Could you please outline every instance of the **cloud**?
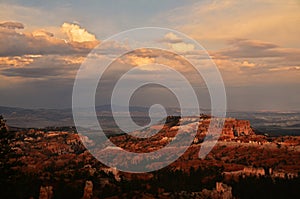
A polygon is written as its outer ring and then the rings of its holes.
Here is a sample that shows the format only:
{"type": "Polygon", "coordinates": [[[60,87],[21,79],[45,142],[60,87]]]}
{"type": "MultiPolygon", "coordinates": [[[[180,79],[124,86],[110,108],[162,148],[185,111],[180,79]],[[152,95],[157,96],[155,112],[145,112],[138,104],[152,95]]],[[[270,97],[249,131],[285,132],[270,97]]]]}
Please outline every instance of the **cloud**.
{"type": "Polygon", "coordinates": [[[160,42],[171,43],[178,43],[183,42],[183,39],[181,38],[177,35],[172,32],[170,32],[166,34],[163,39],[160,40],[160,42]]]}
{"type": "Polygon", "coordinates": [[[37,30],[35,31],[31,34],[35,37],[54,37],[54,34],[50,32],[43,30],[37,30]]]}
{"type": "Polygon", "coordinates": [[[300,66],[288,66],[284,67],[274,68],[269,69],[269,71],[298,71],[299,73],[300,69],[300,66]]]}
{"type": "Polygon", "coordinates": [[[47,68],[14,68],[6,69],[2,71],[2,75],[10,77],[21,77],[28,78],[26,77],[35,78],[44,78],[45,76],[49,77],[50,76],[56,76],[61,74],[60,71],[61,70],[54,70],[54,68],[49,68],[45,67],[47,68]]]}
{"type": "Polygon", "coordinates": [[[224,79],[229,85],[246,85],[269,84],[274,84],[279,82],[286,83],[294,83],[299,81],[299,77],[300,49],[296,48],[285,48],[279,45],[272,43],[258,40],[242,39],[233,39],[228,42],[229,46],[223,49],[210,52],[215,62],[221,71],[224,79]]]}
{"type": "MultiPolygon", "coordinates": [[[[191,70],[190,64],[181,56],[171,52],[162,50],[154,49],[139,49],[128,53],[116,60],[123,64],[125,64],[133,66],[139,66],[147,64],[161,64],[169,66],[177,70],[182,72],[191,70]]],[[[148,70],[160,70],[157,65],[152,67],[154,68],[148,67],[143,69],[148,70]]]]}
{"type": "Polygon", "coordinates": [[[186,54],[184,55],[190,54],[190,55],[195,53],[195,48],[194,44],[191,44],[189,40],[187,38],[183,38],[179,35],[175,33],[171,32],[165,34],[163,38],[157,41],[160,42],[165,43],[169,50],[173,51],[177,53],[186,54]]]}
{"type": "Polygon", "coordinates": [[[0,57],[0,68],[17,67],[22,67],[31,63],[34,61],[34,56],[32,57],[31,55],[27,55],[25,56],[21,56],[5,57],[0,57]]]}
{"type": "MultiPolygon", "coordinates": [[[[8,29],[0,28],[0,56],[11,56],[34,55],[61,54],[61,55],[76,54],[86,54],[97,45],[100,43],[93,37],[89,37],[88,33],[82,32],[82,39],[80,39],[80,30],[76,38],[74,37],[72,41],[66,41],[63,39],[55,37],[53,33],[43,30],[38,30],[31,32],[17,32],[12,29],[8,29]]],[[[76,33],[71,33],[74,35],[76,33]]]]}
{"type": "Polygon", "coordinates": [[[2,28],[13,29],[24,29],[24,25],[22,23],[9,21],[8,22],[4,22],[0,23],[0,27],[2,28]]]}
{"type": "Polygon", "coordinates": [[[198,40],[203,45],[210,49],[218,48],[224,44],[223,42],[231,38],[248,38],[269,41],[275,43],[275,42],[283,46],[299,46],[299,37],[300,33],[299,18],[299,4],[294,0],[282,0],[272,1],[268,0],[238,1],[234,0],[220,1],[205,0],[207,1],[198,1],[192,4],[177,8],[164,13],[155,19],[162,24],[168,24],[168,26],[186,33],[190,36],[198,40]]]}
{"type": "Polygon", "coordinates": [[[220,70],[221,74],[226,86],[232,86],[236,87],[251,86],[259,87],[262,85],[293,84],[299,82],[299,74],[300,70],[297,70],[297,66],[290,65],[290,63],[286,63],[277,58],[259,59],[253,58],[246,61],[243,59],[214,59],[214,61],[220,70]]]}
{"type": "MultiPolygon", "coordinates": [[[[46,56],[42,56],[33,58],[29,58],[25,59],[25,56],[21,58],[17,57],[14,59],[10,60],[11,63],[17,65],[14,63],[22,62],[20,63],[24,65],[18,65],[14,67],[13,66],[2,68],[4,69],[0,70],[2,76],[13,77],[31,78],[42,79],[49,79],[50,77],[61,78],[70,78],[74,77],[77,70],[84,59],[83,57],[52,55],[48,55],[46,56]]],[[[9,63],[9,61],[6,61],[6,64],[9,63]]]]}
{"type": "Polygon", "coordinates": [[[182,42],[178,43],[171,44],[172,51],[173,49],[175,52],[182,53],[186,53],[194,50],[195,48],[196,47],[192,44],[182,42]]]}
{"type": "Polygon", "coordinates": [[[299,60],[299,57],[300,49],[296,48],[284,48],[278,45],[268,42],[258,40],[242,39],[233,39],[228,42],[229,46],[227,48],[213,52],[213,56],[219,58],[263,58],[282,57],[287,57],[290,59],[294,59],[299,60]]]}
{"type": "Polygon", "coordinates": [[[255,63],[251,63],[247,61],[243,61],[241,64],[242,67],[250,67],[251,68],[256,66],[256,64],[255,63]]]}
{"type": "Polygon", "coordinates": [[[88,31],[76,24],[64,23],[63,24],[61,27],[62,32],[64,32],[68,37],[71,42],[82,42],[97,41],[96,36],[92,34],[88,32],[88,31]]]}
{"type": "Polygon", "coordinates": [[[129,63],[134,66],[138,66],[150,64],[155,63],[155,58],[149,57],[143,57],[135,55],[130,55],[126,58],[129,59],[129,63]]]}
{"type": "Polygon", "coordinates": [[[298,66],[300,62],[300,49],[296,48],[285,48],[275,44],[257,40],[237,39],[235,40],[231,40],[228,48],[217,51],[212,53],[215,60],[218,60],[219,66],[224,69],[226,64],[226,70],[234,71],[239,74],[240,73],[244,73],[250,76],[256,75],[269,77],[264,79],[266,80],[272,75],[271,72],[280,71],[285,78],[281,78],[281,80],[285,79],[287,81],[296,81],[294,74],[291,74],[288,69],[295,69],[294,66],[298,66]]]}
{"type": "Polygon", "coordinates": [[[231,58],[245,58],[264,57],[275,57],[279,55],[279,54],[276,50],[279,46],[276,45],[271,43],[255,40],[241,39],[233,39],[228,42],[229,43],[229,47],[225,49],[218,51],[216,55],[220,57],[231,58]]]}
{"type": "Polygon", "coordinates": [[[66,43],[62,40],[55,38],[44,37],[36,36],[30,33],[19,33],[14,31],[8,30],[0,30],[0,56],[20,56],[28,54],[64,54],[75,53],[76,51],[72,46],[66,43]]]}

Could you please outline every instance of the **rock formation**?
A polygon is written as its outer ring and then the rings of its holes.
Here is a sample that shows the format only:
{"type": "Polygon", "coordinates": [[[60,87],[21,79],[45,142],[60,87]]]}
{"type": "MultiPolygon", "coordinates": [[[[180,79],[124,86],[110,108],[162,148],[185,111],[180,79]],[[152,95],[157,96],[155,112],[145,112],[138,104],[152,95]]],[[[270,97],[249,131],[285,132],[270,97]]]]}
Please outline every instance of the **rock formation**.
{"type": "Polygon", "coordinates": [[[216,182],[216,189],[217,193],[221,196],[221,198],[225,199],[229,199],[233,198],[232,193],[232,187],[229,186],[221,182],[216,182]]]}
{"type": "Polygon", "coordinates": [[[40,188],[40,192],[39,199],[52,199],[53,195],[53,187],[51,186],[41,186],[40,188]]]}
{"type": "Polygon", "coordinates": [[[91,198],[93,194],[93,185],[92,181],[86,181],[84,190],[84,194],[82,198],[83,199],[91,199],[91,198]]]}
{"type": "Polygon", "coordinates": [[[257,168],[249,167],[245,167],[243,170],[243,172],[247,175],[252,175],[259,176],[259,175],[263,176],[265,175],[265,171],[264,168],[257,168]]]}

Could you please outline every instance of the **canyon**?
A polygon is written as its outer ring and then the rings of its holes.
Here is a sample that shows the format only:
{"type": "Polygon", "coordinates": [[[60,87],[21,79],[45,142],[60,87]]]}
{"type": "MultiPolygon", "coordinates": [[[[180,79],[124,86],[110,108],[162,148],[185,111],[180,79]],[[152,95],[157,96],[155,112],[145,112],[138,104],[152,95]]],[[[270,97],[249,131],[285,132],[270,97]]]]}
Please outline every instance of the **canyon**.
{"type": "MultiPolygon", "coordinates": [[[[145,194],[150,198],[175,198],[181,195],[188,197],[195,196],[203,197],[203,194],[219,197],[223,185],[216,183],[223,183],[228,197],[237,193],[235,183],[249,177],[263,178],[276,180],[281,179],[291,183],[299,179],[300,165],[300,136],[289,136],[271,137],[264,135],[257,135],[251,126],[249,121],[230,118],[226,118],[224,127],[217,143],[209,154],[202,160],[197,155],[206,136],[211,117],[203,115],[198,118],[167,117],[165,124],[158,124],[134,133],[142,133],[146,135],[156,129],[161,129],[158,133],[146,139],[142,139],[126,134],[120,134],[109,137],[110,141],[122,149],[137,152],[149,152],[158,150],[172,142],[180,125],[186,132],[195,127],[195,121],[197,121],[196,135],[186,152],[177,160],[165,168],[148,173],[132,173],[122,172],[104,165],[91,155],[90,151],[85,148],[86,143],[95,144],[98,142],[78,133],[74,127],[61,127],[41,129],[9,129],[2,117],[0,140],[1,144],[0,161],[1,179],[2,194],[4,198],[15,196],[14,194],[35,198],[60,198],[65,197],[82,198],[129,198],[133,195],[145,194]],[[177,191],[172,190],[168,183],[160,184],[157,180],[162,183],[166,179],[172,180],[171,176],[177,176],[177,179],[189,179],[197,185],[184,188],[185,184],[175,181],[174,187],[178,187],[177,191]],[[22,183],[30,181],[28,186],[24,187],[22,183]],[[195,179],[191,176],[200,176],[195,179]]],[[[115,163],[121,165],[129,161],[137,165],[145,160],[124,159],[115,148],[107,147],[106,153],[111,154],[115,163]]],[[[154,167],[162,163],[158,161],[148,166],[154,167]]],[[[300,192],[293,189],[290,194],[300,192]]]]}

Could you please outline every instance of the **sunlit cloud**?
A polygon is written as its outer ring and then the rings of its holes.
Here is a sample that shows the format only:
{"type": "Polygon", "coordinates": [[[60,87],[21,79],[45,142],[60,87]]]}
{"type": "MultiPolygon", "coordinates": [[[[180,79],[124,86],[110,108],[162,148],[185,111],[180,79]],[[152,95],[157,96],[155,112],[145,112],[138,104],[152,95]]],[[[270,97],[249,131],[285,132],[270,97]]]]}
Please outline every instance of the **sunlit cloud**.
{"type": "Polygon", "coordinates": [[[192,44],[185,43],[183,42],[179,42],[181,43],[177,43],[171,44],[172,49],[176,52],[183,53],[190,52],[188,51],[193,51],[195,48],[196,47],[192,44]]]}
{"type": "Polygon", "coordinates": [[[54,37],[54,34],[50,32],[43,30],[37,30],[33,32],[32,31],[32,35],[35,37],[54,37]]]}
{"type": "Polygon", "coordinates": [[[0,57],[0,68],[11,67],[22,67],[27,65],[33,62],[34,61],[33,58],[32,58],[28,56],[14,56],[12,57],[0,57]]]}
{"type": "Polygon", "coordinates": [[[300,34],[299,15],[300,4],[295,0],[278,0],[274,1],[266,0],[242,1],[232,0],[222,1],[216,0],[218,1],[199,1],[196,3],[177,8],[159,16],[154,20],[159,20],[163,23],[175,28],[183,32],[196,39],[207,48],[214,49],[224,45],[224,42],[232,38],[246,38],[262,40],[289,46],[295,46],[299,47],[298,36],[300,34]]]}
{"type": "Polygon", "coordinates": [[[149,57],[142,57],[135,55],[129,55],[127,58],[127,60],[130,62],[128,63],[134,66],[138,66],[150,64],[155,62],[155,58],[149,57]]]}
{"type": "Polygon", "coordinates": [[[286,70],[291,71],[299,71],[300,73],[300,66],[285,66],[287,67],[283,67],[273,68],[269,69],[269,71],[288,71],[286,70]]]}
{"type": "Polygon", "coordinates": [[[178,43],[183,42],[182,38],[181,38],[177,35],[172,32],[168,32],[170,33],[167,33],[161,41],[163,42],[170,43],[178,43]]]}
{"type": "Polygon", "coordinates": [[[242,67],[250,67],[251,68],[256,66],[256,64],[255,63],[251,63],[247,61],[243,61],[241,64],[242,67]]]}
{"type": "Polygon", "coordinates": [[[62,27],[61,25],[62,32],[66,33],[68,37],[71,42],[81,42],[96,41],[96,36],[90,33],[86,30],[78,25],[77,24],[63,23],[62,27]]]}
{"type": "Polygon", "coordinates": [[[44,30],[36,30],[32,32],[17,32],[13,29],[9,27],[5,26],[0,27],[0,56],[19,56],[31,54],[32,55],[36,55],[59,54],[63,55],[74,54],[86,54],[97,45],[100,43],[95,37],[95,36],[80,28],[72,24],[68,24],[70,29],[68,33],[70,37],[71,41],[67,41],[62,38],[55,37],[54,33],[44,30]]]}
{"type": "Polygon", "coordinates": [[[80,57],[77,58],[73,56],[72,58],[67,56],[68,57],[57,55],[48,55],[46,56],[42,56],[31,60],[22,67],[7,67],[0,70],[2,76],[13,77],[21,77],[25,79],[28,78],[32,79],[33,78],[40,79],[38,78],[48,79],[52,77],[61,78],[73,78],[80,65],[82,58],[80,57]]]}

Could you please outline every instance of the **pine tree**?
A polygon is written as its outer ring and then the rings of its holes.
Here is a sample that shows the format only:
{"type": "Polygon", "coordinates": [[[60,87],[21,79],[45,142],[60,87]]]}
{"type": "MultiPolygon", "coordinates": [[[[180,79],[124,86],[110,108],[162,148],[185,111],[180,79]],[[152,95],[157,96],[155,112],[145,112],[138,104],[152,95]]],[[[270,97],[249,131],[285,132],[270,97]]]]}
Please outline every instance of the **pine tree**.
{"type": "Polygon", "coordinates": [[[5,122],[6,122],[3,117],[4,116],[0,115],[0,131],[1,133],[6,132],[7,132],[7,127],[5,122]]]}

